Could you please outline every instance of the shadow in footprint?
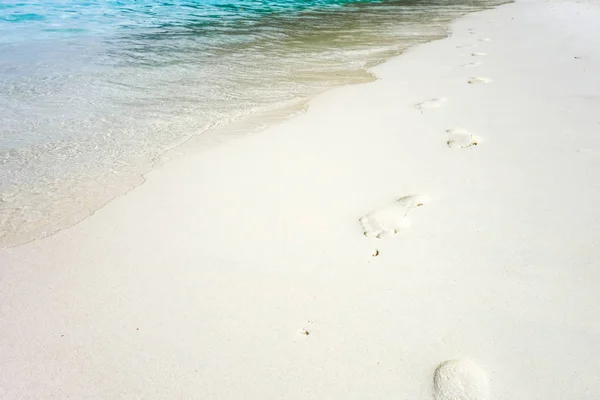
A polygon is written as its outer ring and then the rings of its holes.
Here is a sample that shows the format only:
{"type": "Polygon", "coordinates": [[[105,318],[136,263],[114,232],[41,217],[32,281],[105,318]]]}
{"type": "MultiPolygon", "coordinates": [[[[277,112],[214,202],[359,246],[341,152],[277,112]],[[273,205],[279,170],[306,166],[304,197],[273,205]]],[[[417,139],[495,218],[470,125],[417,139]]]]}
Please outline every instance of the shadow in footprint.
{"type": "Polygon", "coordinates": [[[492,79],[485,77],[470,77],[468,81],[469,84],[486,84],[492,82],[492,79]]]}
{"type": "Polygon", "coordinates": [[[430,109],[434,109],[442,106],[448,99],[444,97],[440,97],[424,101],[415,105],[415,109],[416,108],[422,113],[426,110],[430,109]]]}
{"type": "Polygon", "coordinates": [[[409,222],[407,216],[410,210],[420,207],[431,201],[427,195],[410,195],[398,199],[393,203],[378,209],[360,218],[359,221],[362,227],[365,236],[371,238],[381,238],[387,235],[394,235],[401,229],[409,226],[409,222]]]}
{"type": "Polygon", "coordinates": [[[483,63],[480,61],[475,61],[477,62],[473,62],[462,65],[462,67],[467,68],[474,68],[479,66],[483,63]]]}

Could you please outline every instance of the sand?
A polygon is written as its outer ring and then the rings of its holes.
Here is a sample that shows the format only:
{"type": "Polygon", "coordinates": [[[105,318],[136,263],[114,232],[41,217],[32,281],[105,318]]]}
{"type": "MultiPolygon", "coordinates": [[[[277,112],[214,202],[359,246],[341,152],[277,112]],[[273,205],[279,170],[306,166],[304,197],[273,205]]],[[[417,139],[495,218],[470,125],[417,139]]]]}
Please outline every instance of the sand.
{"type": "Polygon", "coordinates": [[[0,399],[401,399],[599,399],[600,342],[600,178],[600,4],[592,2],[525,0],[463,17],[452,24],[450,38],[419,46],[374,69],[377,82],[332,90],[312,100],[309,111],[259,133],[240,137],[203,151],[185,150],[187,154],[150,172],[144,185],[110,203],[90,218],[47,239],[0,252],[0,399]]]}

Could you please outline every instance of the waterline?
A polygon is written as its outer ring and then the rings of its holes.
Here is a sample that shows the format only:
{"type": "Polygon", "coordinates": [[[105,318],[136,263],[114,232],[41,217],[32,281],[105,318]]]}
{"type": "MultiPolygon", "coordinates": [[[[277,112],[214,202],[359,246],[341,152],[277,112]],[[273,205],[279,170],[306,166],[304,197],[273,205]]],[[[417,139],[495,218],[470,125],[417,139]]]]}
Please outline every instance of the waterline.
{"type": "Polygon", "coordinates": [[[11,246],[51,234],[84,218],[109,201],[141,183],[143,174],[167,151],[193,137],[235,121],[261,121],[260,115],[284,117],[311,97],[331,87],[371,80],[368,68],[402,52],[407,47],[445,36],[445,24],[459,15],[493,5],[493,1],[286,1],[239,2],[211,1],[144,1],[78,2],[68,1],[3,3],[0,9],[0,106],[5,111],[0,118],[0,247],[11,246]]]}

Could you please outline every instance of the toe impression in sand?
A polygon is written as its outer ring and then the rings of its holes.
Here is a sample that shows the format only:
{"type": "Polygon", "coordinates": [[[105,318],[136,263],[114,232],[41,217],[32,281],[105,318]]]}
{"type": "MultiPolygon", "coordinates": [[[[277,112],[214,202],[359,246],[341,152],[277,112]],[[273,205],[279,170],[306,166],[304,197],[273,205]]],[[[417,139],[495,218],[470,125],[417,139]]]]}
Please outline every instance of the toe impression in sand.
{"type": "Polygon", "coordinates": [[[472,361],[461,359],[447,361],[440,364],[435,371],[433,381],[433,394],[434,400],[487,400],[489,397],[489,388],[488,379],[484,371],[472,361]]]}
{"type": "Polygon", "coordinates": [[[410,210],[421,207],[430,201],[429,197],[425,195],[413,195],[400,198],[390,205],[380,208],[360,218],[359,221],[362,227],[365,236],[371,238],[382,238],[383,236],[396,234],[402,228],[407,227],[409,223],[406,217],[410,210]]]}

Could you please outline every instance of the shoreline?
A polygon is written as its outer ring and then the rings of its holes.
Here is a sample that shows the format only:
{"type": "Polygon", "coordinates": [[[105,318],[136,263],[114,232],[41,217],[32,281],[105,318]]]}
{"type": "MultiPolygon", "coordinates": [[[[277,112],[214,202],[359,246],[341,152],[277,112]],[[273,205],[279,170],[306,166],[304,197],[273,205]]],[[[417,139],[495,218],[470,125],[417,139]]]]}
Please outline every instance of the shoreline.
{"type": "Polygon", "coordinates": [[[466,15],[452,22],[450,37],[418,45],[372,69],[377,81],[331,89],[311,100],[308,111],[257,133],[175,159],[148,173],[144,184],[115,199],[79,223],[41,240],[0,251],[3,332],[0,344],[5,366],[0,373],[0,397],[5,398],[279,398],[450,398],[442,376],[463,380],[479,391],[472,398],[559,398],[596,399],[600,390],[594,367],[600,353],[595,344],[600,336],[599,251],[600,187],[593,175],[600,167],[597,108],[600,103],[600,60],[594,54],[600,43],[600,6],[589,1],[525,0],[466,15]]]}
{"type": "MultiPolygon", "coordinates": [[[[320,79],[327,75],[328,84],[319,84],[316,80],[311,87],[287,100],[257,104],[254,108],[243,109],[241,113],[231,112],[229,116],[206,122],[199,129],[187,130],[180,127],[185,134],[169,144],[160,142],[154,150],[149,148],[138,154],[135,149],[118,146],[119,135],[108,133],[94,145],[101,158],[88,158],[91,169],[70,167],[61,175],[57,175],[67,164],[60,164],[56,170],[47,175],[40,166],[52,159],[62,160],[64,151],[71,155],[66,159],[78,157],[84,160],[86,149],[94,143],[81,143],[75,140],[49,142],[49,148],[28,147],[11,149],[2,157],[7,166],[8,175],[0,175],[0,180],[4,180],[5,186],[0,188],[3,206],[0,210],[0,248],[10,248],[47,237],[82,221],[115,199],[143,184],[145,177],[158,164],[162,164],[188,147],[205,147],[211,144],[224,142],[227,136],[235,136],[237,130],[247,133],[261,131],[294,115],[308,105],[312,98],[328,90],[350,84],[364,83],[373,80],[370,68],[398,55],[407,48],[439,35],[424,29],[422,33],[417,29],[419,40],[410,36],[400,37],[393,47],[387,46],[385,52],[373,43],[370,53],[380,55],[359,57],[355,61],[363,66],[351,71],[351,76],[340,79],[341,74],[319,75],[320,79]],[[122,156],[111,160],[105,156],[107,151],[113,151],[122,156]],[[28,160],[37,160],[30,164],[28,160]]],[[[449,6],[440,22],[433,24],[439,29],[450,23],[449,18],[458,12],[449,6]]],[[[494,6],[485,4],[479,6],[485,10],[494,6]]],[[[140,139],[139,146],[143,147],[149,145],[140,139]]],[[[139,130],[142,139],[145,131],[139,130]]],[[[202,121],[201,115],[197,115],[197,120],[202,121]]]]}

